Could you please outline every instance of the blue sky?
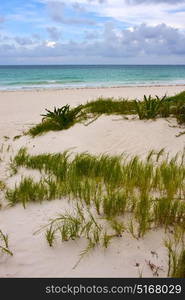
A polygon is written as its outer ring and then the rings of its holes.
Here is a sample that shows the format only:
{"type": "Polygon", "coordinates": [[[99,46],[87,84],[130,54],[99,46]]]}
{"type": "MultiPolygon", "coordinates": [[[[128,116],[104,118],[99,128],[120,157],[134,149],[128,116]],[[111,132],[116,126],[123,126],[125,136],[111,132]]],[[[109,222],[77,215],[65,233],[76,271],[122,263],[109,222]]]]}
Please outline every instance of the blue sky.
{"type": "Polygon", "coordinates": [[[2,1],[0,8],[0,64],[185,64],[185,0],[32,0],[28,1],[22,0],[10,0],[8,1],[2,1]]]}

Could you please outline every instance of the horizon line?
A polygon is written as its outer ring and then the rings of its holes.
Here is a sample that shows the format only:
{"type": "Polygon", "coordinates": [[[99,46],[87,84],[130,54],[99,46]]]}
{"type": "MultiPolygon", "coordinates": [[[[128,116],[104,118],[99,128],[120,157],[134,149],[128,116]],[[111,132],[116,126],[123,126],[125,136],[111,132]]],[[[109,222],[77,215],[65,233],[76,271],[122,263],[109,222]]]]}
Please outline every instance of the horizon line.
{"type": "Polygon", "coordinates": [[[185,66],[185,64],[180,64],[180,63],[178,64],[0,64],[0,67],[13,66],[185,66]]]}

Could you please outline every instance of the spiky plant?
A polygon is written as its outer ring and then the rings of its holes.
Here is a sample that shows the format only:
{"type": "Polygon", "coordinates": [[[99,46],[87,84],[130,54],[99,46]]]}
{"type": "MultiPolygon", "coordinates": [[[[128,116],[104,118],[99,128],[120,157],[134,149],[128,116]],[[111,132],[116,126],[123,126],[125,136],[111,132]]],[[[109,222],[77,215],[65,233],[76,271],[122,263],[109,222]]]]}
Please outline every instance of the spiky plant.
{"type": "Polygon", "coordinates": [[[0,251],[9,255],[13,256],[13,254],[11,250],[9,248],[8,235],[3,233],[1,229],[0,231],[0,251]]]}
{"type": "Polygon", "coordinates": [[[70,109],[70,105],[66,104],[68,105],[62,106],[64,107],[58,108],[54,107],[54,110],[52,111],[46,109],[47,113],[45,114],[40,115],[43,116],[43,121],[45,120],[49,120],[54,123],[59,127],[59,129],[67,128],[72,125],[79,116],[79,114],[81,111],[83,106],[82,105],[75,107],[77,108],[70,109]]]}
{"type": "MultiPolygon", "coordinates": [[[[139,119],[152,119],[156,118],[159,113],[162,106],[166,99],[166,96],[164,96],[161,100],[157,95],[156,98],[152,98],[152,97],[153,96],[149,95],[148,99],[145,94],[144,97],[143,101],[135,101],[135,108],[137,113],[139,117],[139,119]]],[[[164,111],[164,106],[163,109],[164,111]]],[[[167,111],[167,108],[166,109],[167,111]]]]}
{"type": "Polygon", "coordinates": [[[85,117],[85,113],[82,113],[82,110],[83,106],[81,105],[78,106],[70,109],[70,105],[66,104],[66,105],[60,108],[56,108],[55,106],[53,111],[46,109],[47,114],[41,114],[42,118],[42,122],[31,128],[28,132],[32,137],[36,136],[48,131],[53,130],[60,130],[67,129],[72,126],[76,123],[81,121],[85,117]]]}

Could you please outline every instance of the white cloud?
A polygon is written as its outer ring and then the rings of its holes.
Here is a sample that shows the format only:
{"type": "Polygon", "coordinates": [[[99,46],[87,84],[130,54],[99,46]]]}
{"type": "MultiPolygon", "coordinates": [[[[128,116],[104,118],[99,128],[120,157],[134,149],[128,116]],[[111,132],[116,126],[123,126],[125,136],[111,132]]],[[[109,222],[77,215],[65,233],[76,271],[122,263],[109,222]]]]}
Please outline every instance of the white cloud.
{"type": "Polygon", "coordinates": [[[74,63],[73,59],[80,63],[168,63],[169,58],[173,59],[172,63],[184,63],[185,59],[185,1],[174,0],[175,5],[169,0],[150,1],[148,0],[103,0],[39,0],[47,4],[48,11],[44,10],[45,14],[41,15],[43,21],[35,26],[38,30],[36,35],[32,30],[26,37],[23,32],[22,34],[9,34],[5,31],[1,32],[0,60],[6,58],[10,60],[21,58],[25,61],[32,61],[36,60],[57,62],[74,63]],[[61,23],[62,25],[62,41],[61,38],[61,23]]]}
{"type": "Polygon", "coordinates": [[[156,25],[162,22],[166,23],[168,25],[180,28],[184,28],[185,24],[184,20],[185,18],[185,0],[120,0],[107,0],[103,1],[95,0],[55,0],[43,0],[51,7],[51,10],[58,7],[55,17],[56,20],[63,19],[62,15],[59,16],[60,10],[62,14],[64,6],[71,5],[71,7],[74,7],[74,3],[84,9],[89,12],[95,13],[100,16],[104,17],[108,17],[112,18],[117,21],[121,21],[128,24],[128,26],[141,24],[142,23],[147,23],[151,25],[156,25]]]}
{"type": "MultiPolygon", "coordinates": [[[[136,24],[146,23],[151,25],[155,25],[159,24],[163,22],[171,26],[184,28],[184,24],[185,12],[174,12],[174,7],[161,3],[160,6],[152,2],[148,3],[143,3],[139,5],[131,6],[119,0],[115,0],[115,3],[113,2],[103,8],[101,12],[102,15],[111,17],[116,20],[122,21],[131,25],[136,24]]],[[[181,5],[175,7],[175,9],[179,8],[180,10],[181,5]]]]}
{"type": "MultiPolygon", "coordinates": [[[[70,25],[74,24],[75,25],[81,25],[79,24],[86,25],[94,25],[95,23],[94,21],[88,18],[80,17],[74,17],[66,16],[65,13],[65,9],[70,2],[71,1],[67,1],[65,4],[65,1],[61,1],[53,0],[55,1],[50,0],[52,1],[47,1],[47,7],[48,13],[52,20],[58,23],[61,23],[70,25]]],[[[75,10],[77,9],[74,7],[74,3],[72,0],[71,4],[71,8],[75,10]]],[[[76,5],[78,4],[77,2],[76,5]]]]}
{"type": "Polygon", "coordinates": [[[46,47],[51,48],[55,48],[56,44],[56,42],[54,41],[46,41],[45,43],[46,47]]]}
{"type": "Polygon", "coordinates": [[[31,48],[20,45],[16,48],[12,49],[12,47],[8,48],[6,44],[3,46],[7,47],[7,52],[2,48],[1,56],[13,56],[42,57],[65,57],[74,55],[76,57],[82,56],[89,61],[88,57],[100,57],[104,58],[106,57],[110,59],[110,61],[119,58],[124,60],[128,58],[137,58],[138,62],[146,58],[148,59],[152,56],[158,57],[158,58],[166,56],[166,58],[173,55],[180,56],[185,56],[185,34],[178,30],[163,24],[155,26],[149,26],[145,24],[142,24],[133,28],[132,31],[127,29],[117,31],[117,29],[111,22],[105,25],[103,34],[99,40],[90,39],[79,43],[72,41],[65,43],[61,43],[49,40],[42,42],[34,47],[31,48]]]}

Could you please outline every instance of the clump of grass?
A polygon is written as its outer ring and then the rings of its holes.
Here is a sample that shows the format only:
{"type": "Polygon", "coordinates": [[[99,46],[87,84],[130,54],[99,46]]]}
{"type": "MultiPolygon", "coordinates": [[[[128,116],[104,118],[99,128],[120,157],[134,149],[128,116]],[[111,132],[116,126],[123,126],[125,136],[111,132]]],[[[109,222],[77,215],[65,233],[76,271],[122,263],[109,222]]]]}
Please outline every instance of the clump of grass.
{"type": "Polygon", "coordinates": [[[22,148],[20,148],[20,149],[13,159],[11,158],[10,168],[12,172],[13,171],[14,174],[17,173],[17,168],[20,166],[24,166],[24,165],[28,158],[27,151],[28,150],[24,147],[22,148]]]}
{"type": "Polygon", "coordinates": [[[27,177],[23,178],[18,187],[16,185],[14,189],[7,189],[6,194],[6,198],[9,202],[11,205],[15,205],[17,203],[21,202],[25,208],[27,203],[31,201],[36,201],[40,202],[44,200],[48,200],[50,199],[48,190],[48,186],[42,179],[38,182],[34,182],[34,180],[30,177],[27,177]]]}
{"type": "Polygon", "coordinates": [[[122,98],[121,98],[117,100],[113,98],[103,98],[101,97],[97,99],[98,100],[87,102],[88,103],[84,105],[85,110],[87,113],[98,114],[105,114],[109,115],[114,114],[135,114],[134,100],[126,100],[122,98]]]}
{"type": "Polygon", "coordinates": [[[93,215],[90,210],[85,209],[81,206],[78,205],[77,209],[73,213],[68,213],[62,214],[55,218],[50,220],[50,221],[47,225],[42,227],[37,233],[46,228],[46,234],[45,232],[46,239],[50,247],[54,246],[54,241],[58,239],[64,242],[71,240],[75,240],[80,238],[84,238],[88,244],[86,246],[81,252],[78,260],[74,267],[74,268],[79,264],[83,257],[96,247],[101,246],[108,248],[112,239],[122,232],[124,229],[122,223],[117,221],[112,221],[112,226],[117,234],[110,234],[106,228],[103,232],[103,226],[99,222],[93,215]]]}
{"type": "Polygon", "coordinates": [[[32,136],[33,137],[40,135],[49,131],[55,131],[60,130],[60,127],[57,125],[47,120],[45,120],[45,121],[34,126],[30,128],[28,132],[26,133],[32,136]]]}
{"type": "Polygon", "coordinates": [[[71,214],[67,213],[63,215],[60,215],[56,218],[51,220],[49,225],[49,229],[47,229],[46,233],[46,237],[49,245],[52,246],[53,246],[53,242],[57,235],[61,238],[62,241],[65,241],[74,240],[79,237],[80,233],[80,230],[82,230],[82,221],[79,215],[73,216],[71,214]]]}
{"type": "Polygon", "coordinates": [[[20,202],[26,207],[27,203],[31,201],[40,201],[66,197],[71,200],[75,201],[76,209],[76,213],[72,215],[67,213],[52,220],[48,225],[45,235],[50,246],[52,247],[57,239],[64,241],[72,240],[81,237],[85,238],[87,242],[87,246],[81,253],[80,259],[92,249],[98,246],[108,247],[113,237],[121,236],[123,231],[128,230],[134,238],[142,238],[151,228],[164,228],[166,232],[170,228],[176,232],[176,242],[183,241],[184,235],[185,209],[185,177],[184,154],[177,155],[171,159],[164,153],[164,149],[158,152],[150,151],[146,160],[142,160],[137,156],[130,158],[123,156],[115,156],[101,155],[97,156],[86,153],[78,154],[71,156],[69,152],[53,154],[30,155],[25,148],[20,150],[11,163],[17,169],[22,166],[27,168],[39,170],[42,174],[40,181],[36,182],[31,178],[22,178],[20,184],[16,185],[14,189],[7,189],[6,193],[6,197],[12,205],[20,202]],[[129,213],[131,221],[126,228],[123,224],[124,216],[129,213]],[[99,220],[103,220],[103,225],[99,224],[99,220]]]}
{"type": "Polygon", "coordinates": [[[11,250],[9,248],[8,236],[7,234],[5,235],[2,231],[1,229],[0,231],[0,251],[3,253],[5,253],[9,255],[13,256],[13,254],[11,250]]]}
{"type": "Polygon", "coordinates": [[[83,119],[82,116],[84,117],[84,115],[82,112],[83,105],[80,105],[74,108],[70,109],[70,105],[66,104],[68,105],[62,106],[64,107],[58,108],[54,107],[53,111],[46,109],[47,114],[43,114],[40,116],[43,116],[42,123],[40,123],[33,127],[28,131],[28,134],[32,136],[33,137],[37,135],[40,135],[44,133],[52,130],[56,131],[60,130],[67,129],[72,126],[76,123],[81,121],[83,119]]]}
{"type": "Polygon", "coordinates": [[[84,237],[89,241],[92,243],[98,244],[100,240],[100,236],[99,234],[101,230],[101,227],[97,222],[93,216],[90,211],[84,210],[83,207],[78,207],[74,213],[72,214],[67,212],[64,214],[60,214],[59,216],[55,218],[50,220],[49,224],[40,229],[42,231],[45,227],[49,227],[50,228],[46,230],[46,238],[48,242],[49,246],[53,246],[53,242],[56,238],[60,239],[65,242],[70,240],[74,240],[80,237],[84,237]],[[82,212],[79,212],[79,208],[80,210],[82,212]]]}
{"type": "Polygon", "coordinates": [[[167,240],[169,241],[165,241],[165,246],[167,247],[168,253],[168,277],[183,278],[185,277],[185,249],[184,244],[175,244],[175,246],[172,240],[167,240]]]}
{"type": "Polygon", "coordinates": [[[12,161],[12,165],[16,168],[23,166],[27,168],[39,170],[44,177],[39,181],[35,182],[30,178],[23,178],[20,183],[13,189],[6,190],[6,199],[13,205],[19,202],[25,206],[30,201],[39,201],[67,197],[71,200],[84,204],[88,209],[95,208],[96,214],[106,219],[115,219],[118,217],[124,217],[126,213],[131,213],[133,220],[129,227],[130,232],[138,238],[143,237],[151,228],[162,227],[166,229],[177,224],[182,227],[185,220],[185,206],[184,202],[185,188],[185,178],[184,155],[181,157],[177,155],[171,160],[165,154],[163,148],[160,152],[151,151],[145,161],[136,156],[129,159],[123,156],[91,155],[87,153],[77,154],[72,158],[68,152],[55,154],[29,155],[25,149],[20,149],[18,153],[12,161]]]}
{"type": "Polygon", "coordinates": [[[57,179],[63,180],[66,175],[67,168],[69,164],[68,161],[69,155],[68,151],[64,151],[63,153],[53,154],[48,153],[39,155],[34,155],[32,156],[28,155],[27,150],[26,148],[21,148],[15,156],[11,161],[10,165],[10,169],[15,173],[16,173],[18,168],[22,166],[23,167],[27,167],[27,168],[39,170],[40,172],[43,171],[48,175],[53,174],[57,177],[57,179]]]}
{"type": "Polygon", "coordinates": [[[144,97],[143,101],[135,101],[135,108],[140,120],[145,119],[152,119],[156,118],[159,115],[160,111],[162,115],[169,116],[169,106],[168,109],[168,113],[167,110],[167,105],[165,101],[166,100],[166,96],[164,96],[161,100],[157,95],[156,98],[152,98],[151,95],[147,98],[145,94],[144,97]],[[164,107],[163,103],[165,102],[166,105],[164,107]],[[163,106],[163,109],[162,107],[163,106]]]}

